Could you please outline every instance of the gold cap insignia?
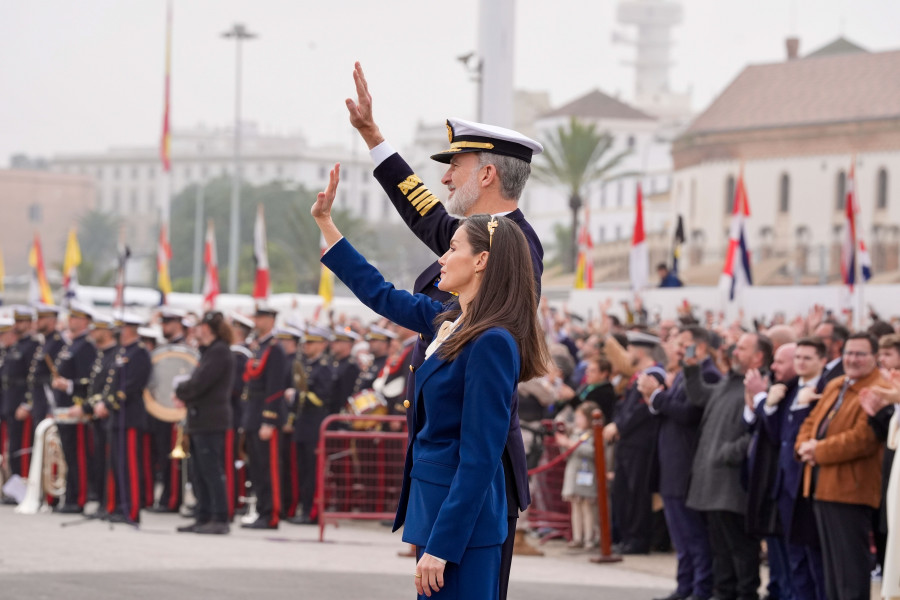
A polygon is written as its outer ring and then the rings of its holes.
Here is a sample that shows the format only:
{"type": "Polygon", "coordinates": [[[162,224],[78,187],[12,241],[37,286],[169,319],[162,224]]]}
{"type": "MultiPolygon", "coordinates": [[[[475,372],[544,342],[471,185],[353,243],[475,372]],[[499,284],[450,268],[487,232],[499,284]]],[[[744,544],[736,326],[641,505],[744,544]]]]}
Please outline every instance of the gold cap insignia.
{"type": "Polygon", "coordinates": [[[448,120],[446,124],[448,136],[448,140],[451,144],[453,141],[453,129],[449,121],[448,120]]]}

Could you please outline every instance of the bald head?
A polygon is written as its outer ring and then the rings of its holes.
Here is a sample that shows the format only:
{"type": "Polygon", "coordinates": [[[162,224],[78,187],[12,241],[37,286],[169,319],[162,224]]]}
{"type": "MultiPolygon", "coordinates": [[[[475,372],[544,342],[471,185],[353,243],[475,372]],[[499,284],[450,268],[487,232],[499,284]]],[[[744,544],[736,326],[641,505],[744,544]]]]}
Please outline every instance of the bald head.
{"type": "Polygon", "coordinates": [[[794,357],[797,347],[796,343],[791,342],[783,344],[777,348],[774,354],[774,358],[772,366],[775,382],[784,383],[794,378],[796,374],[794,367],[794,357]]]}
{"type": "Polygon", "coordinates": [[[783,345],[798,341],[796,335],[793,329],[787,325],[775,325],[767,330],[766,335],[771,341],[776,351],[783,345]]]}

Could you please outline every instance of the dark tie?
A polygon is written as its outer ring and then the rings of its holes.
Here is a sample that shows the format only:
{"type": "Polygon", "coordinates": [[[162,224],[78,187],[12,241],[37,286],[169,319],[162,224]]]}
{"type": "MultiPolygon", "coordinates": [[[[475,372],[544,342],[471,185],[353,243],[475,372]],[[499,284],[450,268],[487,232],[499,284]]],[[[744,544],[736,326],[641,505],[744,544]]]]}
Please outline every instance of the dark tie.
{"type": "Polygon", "coordinates": [[[848,377],[844,381],[838,397],[835,403],[821,423],[817,431],[816,439],[819,440],[825,438],[829,426],[842,404],[844,399],[845,393],[851,383],[848,377]]]}

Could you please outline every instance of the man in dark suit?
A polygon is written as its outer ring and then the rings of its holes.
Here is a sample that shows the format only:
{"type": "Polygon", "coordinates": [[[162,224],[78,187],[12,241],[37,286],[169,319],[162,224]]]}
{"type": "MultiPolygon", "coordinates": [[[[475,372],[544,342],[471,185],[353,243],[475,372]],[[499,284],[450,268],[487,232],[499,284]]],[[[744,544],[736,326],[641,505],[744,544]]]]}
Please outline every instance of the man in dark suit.
{"type": "Polygon", "coordinates": [[[35,424],[29,406],[27,382],[30,368],[41,341],[33,333],[33,325],[37,315],[32,307],[18,306],[13,309],[15,343],[7,349],[2,372],[3,388],[2,406],[0,412],[6,425],[6,430],[11,473],[27,478],[29,473],[32,441],[35,424]]]}
{"type": "Polygon", "coordinates": [[[844,345],[849,335],[848,329],[836,321],[826,320],[817,326],[813,333],[814,337],[820,338],[825,343],[827,352],[827,362],[817,385],[816,392],[820,395],[824,390],[825,386],[832,380],[844,375],[844,369],[842,355],[844,345]]]}
{"type": "Polygon", "coordinates": [[[825,600],[823,565],[811,503],[799,494],[803,465],[794,458],[794,446],[799,428],[815,404],[815,392],[826,361],[826,346],[819,338],[805,338],[797,342],[793,361],[796,377],[786,383],[773,385],[755,411],[760,424],[759,433],[778,447],[777,468],[770,495],[776,501],[789,561],[793,595],[796,600],[825,600]]]}
{"type": "Polygon", "coordinates": [[[788,551],[783,536],[783,532],[772,490],[778,467],[778,444],[760,433],[758,410],[764,405],[770,384],[787,386],[771,391],[782,395],[793,392],[795,374],[793,365],[796,344],[790,341],[777,347],[771,369],[771,379],[756,370],[751,370],[745,378],[745,407],[743,413],[743,420],[751,434],[751,438],[745,463],[745,486],[747,490],[747,529],[750,534],[762,537],[766,540],[769,568],[769,580],[768,587],[769,597],[789,600],[793,600],[788,551]]]}
{"type": "MultiPolygon", "coordinates": [[[[346,100],[351,122],[366,142],[376,166],[374,174],[408,227],[439,257],[450,247],[450,240],[460,221],[451,214],[466,216],[481,214],[505,215],[522,229],[530,248],[538,294],[540,298],[540,280],[543,270],[543,248],[537,235],[518,208],[517,203],[529,175],[531,158],[543,150],[540,144],[514,131],[460,120],[447,120],[450,148],[431,157],[450,166],[441,181],[450,192],[445,208],[393,148],[386,142],[372,116],[372,99],[359,62],[353,71],[358,100],[346,100]]],[[[500,579],[500,598],[506,598],[518,512],[530,504],[525,451],[518,420],[518,397],[513,396],[508,441],[502,457],[506,482],[508,513],[508,537],[503,546],[500,579]]],[[[436,283],[440,277],[440,266],[436,261],[419,276],[413,290],[446,303],[453,298],[437,289],[436,283]]],[[[416,345],[411,363],[413,371],[424,362],[424,352],[431,340],[422,338],[416,345]]],[[[406,415],[409,423],[415,423],[413,400],[406,415]]],[[[407,400],[411,398],[415,389],[411,374],[407,400]]],[[[415,427],[409,426],[410,437],[415,427]]]]}
{"type": "MultiPolygon", "coordinates": [[[[660,385],[656,378],[645,376],[639,378],[638,385],[651,413],[659,418],[658,449],[659,471],[659,490],[663,498],[664,512],[673,544],[677,551],[677,588],[672,594],[659,600],[706,600],[712,596],[712,558],[706,524],[701,513],[687,507],[686,501],[703,410],[691,404],[686,397],[683,372],[678,372],[668,390],[660,385]]],[[[678,334],[675,358],[682,363],[686,352],[700,360],[701,377],[706,384],[715,385],[722,377],[708,353],[709,333],[699,326],[689,326],[678,334]]]]}

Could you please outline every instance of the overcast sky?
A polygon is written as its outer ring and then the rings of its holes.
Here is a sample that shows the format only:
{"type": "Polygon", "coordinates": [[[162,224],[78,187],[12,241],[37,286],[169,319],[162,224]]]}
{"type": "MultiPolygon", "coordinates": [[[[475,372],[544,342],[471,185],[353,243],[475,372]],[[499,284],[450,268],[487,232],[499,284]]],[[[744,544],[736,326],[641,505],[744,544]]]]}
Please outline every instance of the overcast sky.
{"type": "MultiPolygon", "coordinates": [[[[174,128],[229,125],[234,119],[234,43],[219,36],[235,22],[243,22],[261,37],[245,45],[243,115],[270,132],[303,132],[313,144],[349,144],[355,135],[347,123],[343,99],[352,93],[352,61],[361,60],[369,77],[378,120],[389,139],[400,145],[410,142],[417,121],[436,123],[448,116],[475,117],[475,87],[456,57],[476,48],[478,0],[335,0],[315,3],[305,0],[174,0],[172,118],[174,128]]],[[[160,134],[163,95],[165,0],[0,0],[0,166],[16,151],[47,156],[60,152],[97,151],[113,146],[155,146],[160,134]]],[[[804,54],[842,35],[871,50],[900,50],[900,0],[682,0],[685,21],[675,28],[671,86],[675,91],[692,90],[693,108],[700,111],[748,64],[783,60],[785,35],[798,34],[804,54]]],[[[623,63],[633,57],[633,48],[612,42],[613,31],[634,34],[614,21],[617,0],[518,0],[516,8],[516,44],[515,87],[548,92],[556,106],[595,88],[630,99],[633,92],[633,71],[623,63]]]]}

